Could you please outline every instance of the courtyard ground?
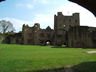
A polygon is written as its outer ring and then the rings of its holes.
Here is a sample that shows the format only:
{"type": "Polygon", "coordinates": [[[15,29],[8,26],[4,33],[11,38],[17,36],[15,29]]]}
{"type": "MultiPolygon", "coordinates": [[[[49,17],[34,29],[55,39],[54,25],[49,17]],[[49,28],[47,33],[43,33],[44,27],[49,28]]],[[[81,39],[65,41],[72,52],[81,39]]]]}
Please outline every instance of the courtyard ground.
{"type": "Polygon", "coordinates": [[[55,72],[59,71],[57,72],[63,72],[64,69],[68,66],[72,67],[74,71],[81,72],[96,72],[96,53],[86,53],[89,51],[96,51],[96,49],[89,49],[73,48],[64,48],[60,47],[46,46],[41,46],[25,45],[20,45],[4,44],[0,44],[0,72],[45,72],[52,71],[50,72],[57,71],[55,72]]]}

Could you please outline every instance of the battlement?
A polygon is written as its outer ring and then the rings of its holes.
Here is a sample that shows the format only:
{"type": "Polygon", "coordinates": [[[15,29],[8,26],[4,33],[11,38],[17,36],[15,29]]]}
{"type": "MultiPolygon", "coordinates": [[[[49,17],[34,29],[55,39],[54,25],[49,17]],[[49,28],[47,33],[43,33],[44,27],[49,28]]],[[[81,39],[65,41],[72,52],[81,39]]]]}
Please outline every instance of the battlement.
{"type": "Polygon", "coordinates": [[[63,15],[62,12],[58,12],[57,15],[63,15]]]}

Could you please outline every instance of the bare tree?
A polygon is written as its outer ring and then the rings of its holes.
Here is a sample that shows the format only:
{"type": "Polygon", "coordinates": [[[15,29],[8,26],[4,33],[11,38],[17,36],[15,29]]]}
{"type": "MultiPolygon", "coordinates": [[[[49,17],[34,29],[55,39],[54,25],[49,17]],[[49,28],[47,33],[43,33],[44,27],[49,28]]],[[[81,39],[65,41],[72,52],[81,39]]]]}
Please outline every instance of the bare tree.
{"type": "Polygon", "coordinates": [[[2,20],[0,22],[0,32],[4,34],[4,33],[14,31],[15,30],[12,23],[10,21],[2,20]]]}

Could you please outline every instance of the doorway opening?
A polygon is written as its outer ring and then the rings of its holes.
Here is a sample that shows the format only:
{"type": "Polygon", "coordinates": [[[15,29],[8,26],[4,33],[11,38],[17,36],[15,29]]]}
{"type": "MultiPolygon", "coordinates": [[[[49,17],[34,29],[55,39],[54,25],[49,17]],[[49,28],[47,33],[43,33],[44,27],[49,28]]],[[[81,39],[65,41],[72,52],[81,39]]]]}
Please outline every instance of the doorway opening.
{"type": "Polygon", "coordinates": [[[51,45],[51,41],[50,40],[46,40],[48,41],[45,41],[45,45],[51,45]]]}

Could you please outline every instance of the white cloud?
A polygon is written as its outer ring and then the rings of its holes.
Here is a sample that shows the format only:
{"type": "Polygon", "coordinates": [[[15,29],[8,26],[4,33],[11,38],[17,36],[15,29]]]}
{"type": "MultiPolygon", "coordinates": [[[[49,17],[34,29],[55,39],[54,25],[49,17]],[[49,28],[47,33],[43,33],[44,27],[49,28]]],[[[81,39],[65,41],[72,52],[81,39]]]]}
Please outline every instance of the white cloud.
{"type": "Polygon", "coordinates": [[[21,20],[13,18],[6,18],[8,17],[0,19],[3,20],[10,21],[13,25],[16,31],[17,32],[22,30],[22,26],[23,24],[27,24],[31,25],[32,22],[28,21],[21,20]]]}
{"type": "Polygon", "coordinates": [[[53,15],[48,15],[44,14],[46,15],[42,14],[37,14],[37,16],[36,14],[33,20],[34,21],[26,21],[13,18],[8,18],[8,17],[0,19],[1,20],[5,20],[10,21],[13,25],[16,31],[17,32],[22,30],[22,25],[25,24],[29,24],[27,25],[32,26],[36,23],[40,23],[40,27],[43,28],[47,28],[45,27],[50,26],[52,29],[54,27],[53,23],[54,24],[53,22],[54,20],[53,16],[54,17],[53,15]]]}
{"type": "Polygon", "coordinates": [[[48,0],[32,0],[36,3],[38,3],[47,4],[48,2],[48,0]]]}
{"type": "Polygon", "coordinates": [[[93,14],[86,9],[74,3],[69,3],[68,5],[66,4],[67,5],[60,7],[62,8],[58,10],[61,11],[63,11],[64,14],[69,14],[67,13],[71,14],[75,12],[79,12],[80,14],[80,23],[81,25],[94,26],[96,27],[96,19],[93,14]]]}
{"type": "Polygon", "coordinates": [[[52,29],[54,25],[53,26],[54,22],[53,24],[54,18],[54,16],[53,15],[49,15],[48,13],[48,15],[44,14],[39,14],[35,15],[35,16],[32,22],[35,23],[40,23],[41,28],[46,28],[48,26],[50,26],[52,29]]]}
{"type": "MultiPolygon", "coordinates": [[[[25,21],[13,18],[3,18],[12,22],[16,30],[19,31],[22,29],[22,25],[25,23],[26,23],[30,26],[31,26],[35,23],[40,23],[41,27],[42,28],[46,28],[47,26],[51,26],[49,27],[54,28],[54,14],[58,14],[56,13],[60,11],[65,15],[72,15],[72,13],[79,12],[80,14],[80,23],[81,25],[92,26],[96,27],[96,17],[94,17],[94,15],[90,12],[84,8],[74,3],[70,3],[72,2],[65,4],[59,7],[52,10],[52,9],[47,13],[49,14],[36,14],[32,21],[25,21]]],[[[29,6],[27,3],[27,7],[28,5],[30,9],[31,7],[30,3],[29,6]]],[[[22,6],[22,4],[19,4],[19,6],[22,6]]]]}
{"type": "Polygon", "coordinates": [[[48,0],[42,0],[42,1],[43,4],[47,4],[48,2],[48,0]]]}
{"type": "Polygon", "coordinates": [[[56,13],[60,11],[65,15],[69,15],[67,16],[71,15],[76,12],[80,13],[80,25],[87,26],[91,26],[96,27],[96,19],[93,14],[84,8],[74,3],[70,3],[72,2],[68,3],[55,9],[49,11],[49,14],[38,14],[35,16],[33,21],[31,22],[35,23],[38,22],[36,23],[40,23],[41,27],[42,28],[46,28],[47,26],[51,26],[49,27],[54,28],[54,14],[58,14],[56,13]]]}
{"type": "Polygon", "coordinates": [[[86,9],[74,3],[70,3],[72,2],[65,4],[56,9],[51,10],[50,12],[52,12],[52,14],[57,14],[58,11],[59,13],[59,11],[63,13],[65,15],[73,15],[71,14],[77,12],[80,13],[80,24],[86,26],[92,26],[96,27],[96,17],[90,12],[86,9]]]}
{"type": "Polygon", "coordinates": [[[34,5],[27,3],[29,4],[24,4],[20,3],[15,5],[17,6],[15,7],[21,7],[31,9],[35,8],[34,7],[34,5]]]}
{"type": "Polygon", "coordinates": [[[26,4],[27,8],[32,9],[33,7],[33,5],[31,4],[26,4]]]}

